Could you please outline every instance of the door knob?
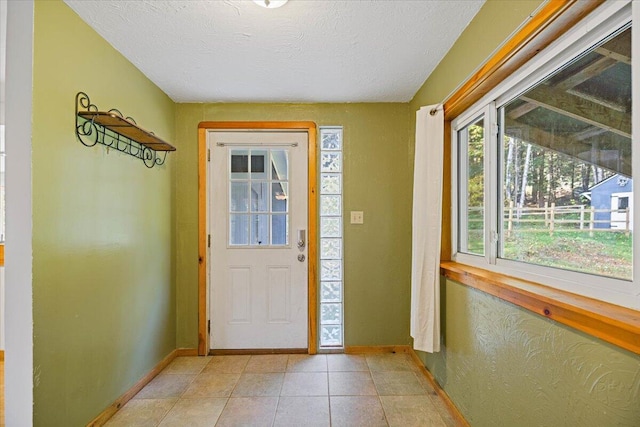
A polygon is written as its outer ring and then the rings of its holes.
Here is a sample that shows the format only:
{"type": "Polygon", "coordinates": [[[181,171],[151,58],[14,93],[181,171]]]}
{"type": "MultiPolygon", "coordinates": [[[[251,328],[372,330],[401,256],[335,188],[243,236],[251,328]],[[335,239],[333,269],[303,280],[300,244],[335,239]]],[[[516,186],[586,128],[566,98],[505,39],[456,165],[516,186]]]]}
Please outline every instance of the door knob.
{"type": "Polygon", "coordinates": [[[297,258],[299,262],[304,262],[305,258],[305,255],[303,254],[298,254],[297,258]]]}

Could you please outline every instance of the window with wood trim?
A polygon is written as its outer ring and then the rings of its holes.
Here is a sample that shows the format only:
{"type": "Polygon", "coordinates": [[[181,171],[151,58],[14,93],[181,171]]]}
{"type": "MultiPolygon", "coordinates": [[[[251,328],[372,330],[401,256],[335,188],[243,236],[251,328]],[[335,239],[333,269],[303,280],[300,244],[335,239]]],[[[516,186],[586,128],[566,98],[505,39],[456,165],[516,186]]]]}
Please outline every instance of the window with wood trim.
{"type": "Polygon", "coordinates": [[[634,189],[632,168],[640,154],[632,151],[632,100],[637,91],[632,85],[632,2],[607,2],[475,104],[452,121],[454,216],[454,260],[508,274],[549,284],[558,288],[633,308],[640,309],[640,290],[634,253],[634,189]]]}

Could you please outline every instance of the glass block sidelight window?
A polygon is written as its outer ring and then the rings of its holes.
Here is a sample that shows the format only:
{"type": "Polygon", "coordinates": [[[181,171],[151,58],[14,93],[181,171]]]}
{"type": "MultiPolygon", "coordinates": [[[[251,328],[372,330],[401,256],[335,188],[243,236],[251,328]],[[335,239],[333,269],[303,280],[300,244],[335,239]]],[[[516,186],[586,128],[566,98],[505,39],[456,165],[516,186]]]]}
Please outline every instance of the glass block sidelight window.
{"type": "Polygon", "coordinates": [[[342,159],[343,133],[342,127],[320,127],[320,285],[320,348],[334,348],[343,346],[343,262],[342,187],[343,165],[342,159]]]}

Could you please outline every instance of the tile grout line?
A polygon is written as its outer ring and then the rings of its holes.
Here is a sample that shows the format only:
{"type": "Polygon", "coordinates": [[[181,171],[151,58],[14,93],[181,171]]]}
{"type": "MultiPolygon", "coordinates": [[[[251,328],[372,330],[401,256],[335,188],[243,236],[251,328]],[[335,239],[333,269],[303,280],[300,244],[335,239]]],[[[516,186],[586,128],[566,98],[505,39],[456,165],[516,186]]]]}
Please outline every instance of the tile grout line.
{"type": "Polygon", "coordinates": [[[155,426],[158,427],[167,416],[169,413],[176,405],[179,400],[179,399],[180,398],[176,399],[172,406],[170,407],[158,422],[155,426]]]}
{"type": "Polygon", "coordinates": [[[285,367],[285,371],[282,376],[282,381],[280,385],[280,388],[278,392],[277,399],[274,416],[272,422],[272,427],[276,425],[275,424],[277,416],[277,412],[280,402],[281,395],[285,380],[288,367],[289,359],[289,355],[287,355],[287,363],[285,367]]]}
{"type": "Polygon", "coordinates": [[[271,425],[273,427],[275,426],[275,423],[277,415],[277,410],[279,406],[281,396],[277,395],[279,396],[276,397],[277,399],[273,416],[273,419],[271,425]]]}
{"type": "Polygon", "coordinates": [[[383,412],[384,420],[384,421],[388,427],[389,423],[387,414],[383,403],[380,394],[377,384],[373,377],[373,370],[372,372],[371,367],[369,364],[369,359],[365,354],[365,360],[367,361],[367,365],[369,368],[369,374],[371,377],[374,384],[374,387],[376,391],[376,397],[377,397],[380,404],[380,406],[383,412]]]}
{"type": "MultiPolygon", "coordinates": [[[[182,392],[176,399],[173,404],[166,412],[162,417],[155,425],[155,427],[158,427],[164,420],[171,411],[177,404],[181,399],[188,387],[202,371],[204,368],[211,361],[208,361],[199,372],[194,375],[192,379],[182,392]]],[[[187,373],[164,373],[161,371],[156,377],[156,378],[161,375],[186,375],[191,376],[187,373]]],[[[136,399],[138,394],[145,388],[142,388],[131,400],[136,399]]],[[[156,398],[147,398],[150,399],[158,399],[156,398]]],[[[142,400],[141,398],[136,400],[142,400]]]]}
{"type": "MultiPolygon", "coordinates": [[[[169,409],[163,416],[156,425],[156,427],[160,426],[160,425],[166,418],[171,411],[178,403],[179,402],[186,391],[191,384],[199,374],[200,373],[196,373],[191,380],[187,385],[182,392],[177,398],[173,404],[169,409]]],[[[175,374],[167,373],[163,375],[182,375],[180,374],[175,374]]],[[[188,374],[181,374],[184,375],[190,375],[188,374]]],[[[158,376],[162,374],[162,372],[158,375],[158,376]]],[[[204,367],[206,364],[203,367],[204,370],[204,367]]]]}
{"type": "MultiPolygon", "coordinates": [[[[222,416],[230,401],[233,391],[237,385],[237,381],[226,400],[225,404],[219,414],[217,419],[216,420],[214,427],[218,425],[222,416]]],[[[239,381],[242,374],[246,368],[246,364],[242,370],[238,379],[238,381],[239,381]]],[[[207,364],[207,365],[213,361],[213,356],[210,361],[207,364]]],[[[247,362],[248,365],[251,356],[247,362]]]]}
{"type": "Polygon", "coordinates": [[[213,427],[218,426],[219,423],[223,413],[229,403],[230,399],[230,398],[231,397],[227,398],[225,404],[222,409],[216,420],[215,426],[213,427]]]}
{"type": "MultiPolygon", "coordinates": [[[[208,365],[212,362],[213,358],[210,358],[202,367],[198,372],[196,372],[192,379],[182,392],[176,401],[173,407],[172,408],[176,406],[179,401],[182,400],[184,395],[188,389],[191,384],[195,381],[198,376],[202,374],[207,365],[208,365]]],[[[161,421],[158,425],[160,425],[162,422],[167,416],[171,410],[165,414],[165,415],[161,421]]]]}

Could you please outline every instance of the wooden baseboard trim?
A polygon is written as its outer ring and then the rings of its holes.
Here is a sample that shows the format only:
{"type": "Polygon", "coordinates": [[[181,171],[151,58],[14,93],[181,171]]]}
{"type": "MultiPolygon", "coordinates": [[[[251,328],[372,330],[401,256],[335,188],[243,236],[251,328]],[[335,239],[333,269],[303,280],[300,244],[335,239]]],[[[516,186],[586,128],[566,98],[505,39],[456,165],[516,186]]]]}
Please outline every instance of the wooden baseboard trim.
{"type": "Polygon", "coordinates": [[[410,346],[406,345],[393,345],[391,346],[346,346],[344,352],[346,354],[373,354],[396,353],[403,353],[408,354],[411,350],[410,346]]]}
{"type": "Polygon", "coordinates": [[[408,353],[416,364],[418,365],[420,371],[434,389],[438,395],[446,405],[456,424],[462,427],[470,427],[470,425],[451,400],[446,392],[439,385],[432,374],[424,365],[424,364],[415,351],[410,346],[408,353]]]}
{"type": "Polygon", "coordinates": [[[209,351],[209,355],[257,355],[280,354],[309,354],[309,349],[211,349],[209,351]]]}
{"type": "Polygon", "coordinates": [[[148,373],[137,382],[128,390],[118,398],[114,402],[95,418],[87,424],[87,427],[98,427],[102,426],[122,407],[130,400],[146,385],[177,357],[179,350],[174,350],[164,358],[148,373]]]}
{"type": "Polygon", "coordinates": [[[176,350],[176,356],[178,357],[193,356],[198,356],[198,349],[196,348],[180,348],[176,350]]]}

